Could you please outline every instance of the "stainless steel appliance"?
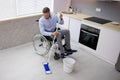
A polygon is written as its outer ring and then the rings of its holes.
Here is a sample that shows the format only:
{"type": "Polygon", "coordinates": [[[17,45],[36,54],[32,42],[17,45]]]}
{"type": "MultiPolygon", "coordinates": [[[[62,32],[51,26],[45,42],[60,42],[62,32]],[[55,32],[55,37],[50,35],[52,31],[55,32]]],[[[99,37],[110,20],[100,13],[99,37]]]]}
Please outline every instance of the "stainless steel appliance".
{"type": "Polygon", "coordinates": [[[81,24],[80,34],[79,39],[79,43],[80,43],[92,49],[96,50],[99,37],[100,29],[97,29],[85,24],[81,24]]]}

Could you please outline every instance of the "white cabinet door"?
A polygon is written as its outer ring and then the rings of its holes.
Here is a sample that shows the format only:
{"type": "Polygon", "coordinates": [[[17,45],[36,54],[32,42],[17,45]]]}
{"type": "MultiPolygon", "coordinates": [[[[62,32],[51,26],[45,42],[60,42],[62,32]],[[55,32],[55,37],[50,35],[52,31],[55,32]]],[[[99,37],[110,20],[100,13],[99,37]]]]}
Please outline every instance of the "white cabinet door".
{"type": "Polygon", "coordinates": [[[72,40],[76,42],[80,41],[79,40],[80,29],[81,25],[81,21],[73,18],[70,18],[70,23],[69,27],[71,39],[72,40]]]}
{"type": "Polygon", "coordinates": [[[101,56],[100,57],[109,62],[113,64],[115,64],[119,54],[120,50],[120,32],[119,31],[111,30],[106,28],[102,28],[101,31],[100,35],[99,40],[97,51],[97,54],[101,56]]]}
{"type": "Polygon", "coordinates": [[[64,24],[59,26],[62,28],[60,29],[69,29],[69,23],[70,19],[69,21],[69,16],[67,16],[63,15],[64,24]]]}

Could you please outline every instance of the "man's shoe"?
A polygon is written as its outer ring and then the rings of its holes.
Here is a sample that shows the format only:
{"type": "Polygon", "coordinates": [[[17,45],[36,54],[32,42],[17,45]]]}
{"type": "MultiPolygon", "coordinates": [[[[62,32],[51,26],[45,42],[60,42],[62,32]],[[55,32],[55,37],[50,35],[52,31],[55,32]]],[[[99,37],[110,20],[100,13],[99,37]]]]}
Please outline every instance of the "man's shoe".
{"type": "Polygon", "coordinates": [[[68,56],[73,54],[73,52],[67,52],[68,54],[68,56]]]}
{"type": "Polygon", "coordinates": [[[68,49],[66,48],[66,44],[64,45],[63,46],[66,52],[69,52],[67,53],[71,52],[72,55],[73,52],[77,52],[77,50],[68,49]]]}
{"type": "Polygon", "coordinates": [[[61,55],[61,58],[67,58],[63,55],[61,55]]]}
{"type": "Polygon", "coordinates": [[[68,53],[61,53],[61,58],[66,58],[67,55],[68,57],[68,53]]]}
{"type": "Polygon", "coordinates": [[[74,53],[72,52],[77,52],[77,50],[68,49],[64,49],[68,52],[74,53]]]}
{"type": "Polygon", "coordinates": [[[73,52],[65,51],[67,53],[67,57],[68,56],[73,54],[73,52]]]}

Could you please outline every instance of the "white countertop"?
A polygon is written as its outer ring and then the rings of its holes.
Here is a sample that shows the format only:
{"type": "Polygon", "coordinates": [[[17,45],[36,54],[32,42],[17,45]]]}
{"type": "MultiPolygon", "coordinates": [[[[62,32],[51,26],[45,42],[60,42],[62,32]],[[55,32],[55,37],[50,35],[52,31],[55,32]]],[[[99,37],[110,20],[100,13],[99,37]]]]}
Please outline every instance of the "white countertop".
{"type": "Polygon", "coordinates": [[[90,24],[94,25],[98,25],[102,27],[104,27],[118,31],[120,31],[120,23],[119,25],[115,25],[110,22],[110,23],[105,24],[101,24],[90,21],[86,20],[84,20],[84,18],[93,17],[91,16],[86,14],[80,13],[76,13],[78,14],[62,14],[76,19],[77,19],[90,24]]]}

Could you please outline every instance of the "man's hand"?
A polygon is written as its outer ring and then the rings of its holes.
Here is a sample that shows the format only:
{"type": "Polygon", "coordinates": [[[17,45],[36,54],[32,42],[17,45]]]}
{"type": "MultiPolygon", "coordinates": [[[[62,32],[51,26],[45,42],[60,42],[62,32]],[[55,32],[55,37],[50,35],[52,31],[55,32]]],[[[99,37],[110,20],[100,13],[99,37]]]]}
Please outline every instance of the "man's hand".
{"type": "Polygon", "coordinates": [[[62,13],[59,13],[59,17],[62,21],[63,17],[62,13]]]}
{"type": "Polygon", "coordinates": [[[56,31],[52,33],[53,36],[57,36],[58,35],[58,31],[57,33],[56,31]]]}

